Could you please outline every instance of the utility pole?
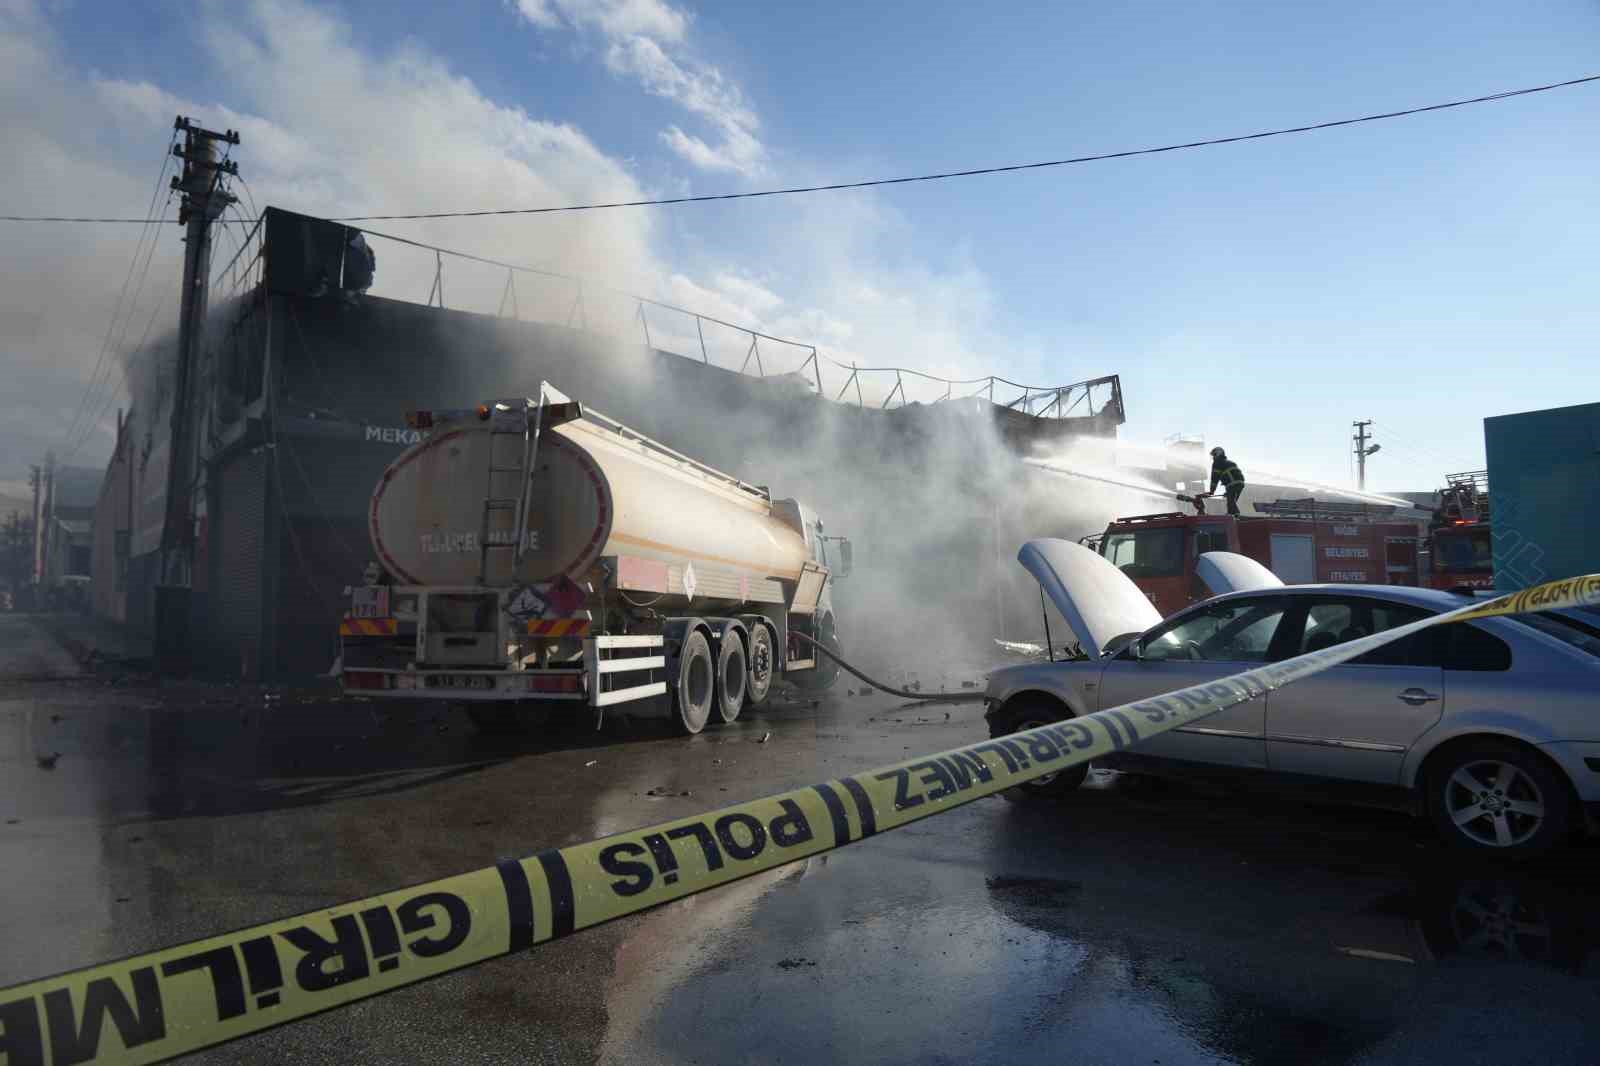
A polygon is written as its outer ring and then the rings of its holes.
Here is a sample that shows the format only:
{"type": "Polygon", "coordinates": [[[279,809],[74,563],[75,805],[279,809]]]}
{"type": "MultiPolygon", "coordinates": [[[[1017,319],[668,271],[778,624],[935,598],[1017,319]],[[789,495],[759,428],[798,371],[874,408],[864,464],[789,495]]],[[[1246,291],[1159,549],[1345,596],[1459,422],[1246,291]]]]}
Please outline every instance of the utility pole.
{"type": "Polygon", "coordinates": [[[1354,437],[1354,453],[1356,458],[1358,474],[1358,489],[1365,491],[1365,467],[1367,457],[1378,452],[1382,446],[1378,444],[1367,445],[1368,436],[1366,428],[1372,425],[1372,420],[1363,420],[1352,423],[1356,430],[1354,437]]]}
{"type": "Polygon", "coordinates": [[[237,131],[215,132],[198,126],[179,115],[173,128],[185,134],[184,144],[173,148],[173,154],[184,160],[182,175],[172,178],[172,188],[182,194],[178,222],[186,227],[177,356],[172,407],[165,521],[162,534],[162,584],[156,590],[157,667],[164,673],[181,672],[180,663],[187,650],[187,629],[194,543],[191,498],[198,461],[193,398],[201,336],[208,302],[212,224],[235,199],[222,185],[224,176],[237,174],[237,164],[219,156],[218,145],[238,145],[237,131]]]}
{"type": "Polygon", "coordinates": [[[38,537],[41,524],[41,515],[40,511],[43,476],[43,471],[41,465],[33,464],[30,468],[30,483],[33,493],[33,507],[32,511],[33,541],[31,548],[32,563],[31,570],[32,579],[31,584],[36,588],[40,580],[39,545],[38,537]]]}

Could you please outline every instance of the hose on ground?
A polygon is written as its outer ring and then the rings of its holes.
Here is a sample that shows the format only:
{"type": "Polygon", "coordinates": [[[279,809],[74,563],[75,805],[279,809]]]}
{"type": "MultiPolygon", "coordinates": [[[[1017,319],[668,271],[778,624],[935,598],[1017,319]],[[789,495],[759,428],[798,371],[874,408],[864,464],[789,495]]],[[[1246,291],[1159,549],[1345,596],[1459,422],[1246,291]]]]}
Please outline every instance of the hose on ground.
{"type": "Polygon", "coordinates": [[[806,641],[834,661],[842,668],[862,681],[889,694],[913,701],[931,703],[955,703],[978,702],[984,698],[982,691],[975,691],[971,693],[940,693],[932,694],[894,688],[869,677],[848,663],[821,643],[803,633],[792,632],[796,636],[806,641]]]}

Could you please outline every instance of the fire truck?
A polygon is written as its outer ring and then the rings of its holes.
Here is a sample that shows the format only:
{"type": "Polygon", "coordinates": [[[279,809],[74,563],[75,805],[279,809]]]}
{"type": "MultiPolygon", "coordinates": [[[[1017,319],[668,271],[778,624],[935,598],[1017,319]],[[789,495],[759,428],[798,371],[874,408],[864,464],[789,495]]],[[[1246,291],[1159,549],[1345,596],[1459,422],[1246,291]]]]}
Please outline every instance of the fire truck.
{"type": "Polygon", "coordinates": [[[1446,486],[1439,492],[1440,502],[1430,527],[1427,585],[1436,588],[1494,588],[1494,580],[1490,496],[1486,471],[1473,471],[1446,475],[1446,486]]]}
{"type": "Polygon", "coordinates": [[[1129,576],[1165,616],[1213,595],[1196,574],[1196,562],[1204,552],[1225,551],[1242,554],[1260,562],[1287,584],[1330,583],[1418,585],[1420,530],[1415,522],[1390,520],[1397,509],[1391,506],[1319,501],[1314,499],[1286,500],[1255,504],[1257,516],[1206,515],[1197,500],[1179,497],[1198,504],[1201,514],[1173,512],[1125,517],[1112,521],[1104,532],[1081,540],[1129,576]]]}

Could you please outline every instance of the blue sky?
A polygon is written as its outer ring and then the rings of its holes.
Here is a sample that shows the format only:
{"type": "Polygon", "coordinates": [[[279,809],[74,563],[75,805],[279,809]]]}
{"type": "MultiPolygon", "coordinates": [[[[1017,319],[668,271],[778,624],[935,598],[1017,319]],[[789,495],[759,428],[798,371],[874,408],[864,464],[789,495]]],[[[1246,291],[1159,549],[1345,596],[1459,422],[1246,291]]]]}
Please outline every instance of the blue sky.
{"type": "MultiPolygon", "coordinates": [[[[101,105],[98,129],[41,132],[111,175],[94,195],[108,209],[139,213],[174,105],[221,126],[224,111],[247,135],[237,156],[257,198],[313,213],[483,208],[624,193],[683,194],[916,173],[1154,145],[1393,109],[1600,72],[1600,7],[1592,2],[1351,4],[1137,3],[1129,4],[756,6],[667,0],[291,3],[118,5],[0,2],[0,34],[49,58],[48,94],[101,105]]],[[[1126,436],[1150,442],[1181,431],[1226,444],[1242,464],[1348,485],[1350,421],[1370,417],[1385,451],[1372,460],[1371,487],[1432,488],[1445,472],[1482,465],[1482,417],[1596,399],[1600,217],[1592,206],[1600,160],[1600,85],[1379,124],[1145,158],[856,193],[629,211],[607,221],[528,219],[393,226],[393,231],[607,280],[811,342],[840,357],[1051,384],[1120,372],[1130,413],[1126,436]]],[[[59,392],[67,415],[94,358],[64,334],[41,382],[59,392]]],[[[116,263],[99,313],[102,332],[134,235],[72,237],[84,255],[116,263]]],[[[60,186],[20,168],[9,176],[22,208],[64,208],[60,186]]],[[[380,252],[380,289],[420,300],[415,271],[380,252]]]]}

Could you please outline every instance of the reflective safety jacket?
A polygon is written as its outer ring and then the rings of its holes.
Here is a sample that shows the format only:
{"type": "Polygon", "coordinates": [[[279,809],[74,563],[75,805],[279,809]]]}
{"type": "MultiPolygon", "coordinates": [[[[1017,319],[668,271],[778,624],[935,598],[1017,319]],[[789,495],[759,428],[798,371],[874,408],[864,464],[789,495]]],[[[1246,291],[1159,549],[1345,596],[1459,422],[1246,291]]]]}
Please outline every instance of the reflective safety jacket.
{"type": "Polygon", "coordinates": [[[1230,460],[1218,458],[1214,460],[1211,471],[1211,481],[1208,493],[1214,493],[1220,483],[1225,490],[1235,485],[1241,486],[1245,485],[1245,478],[1242,471],[1238,465],[1230,460]]]}

